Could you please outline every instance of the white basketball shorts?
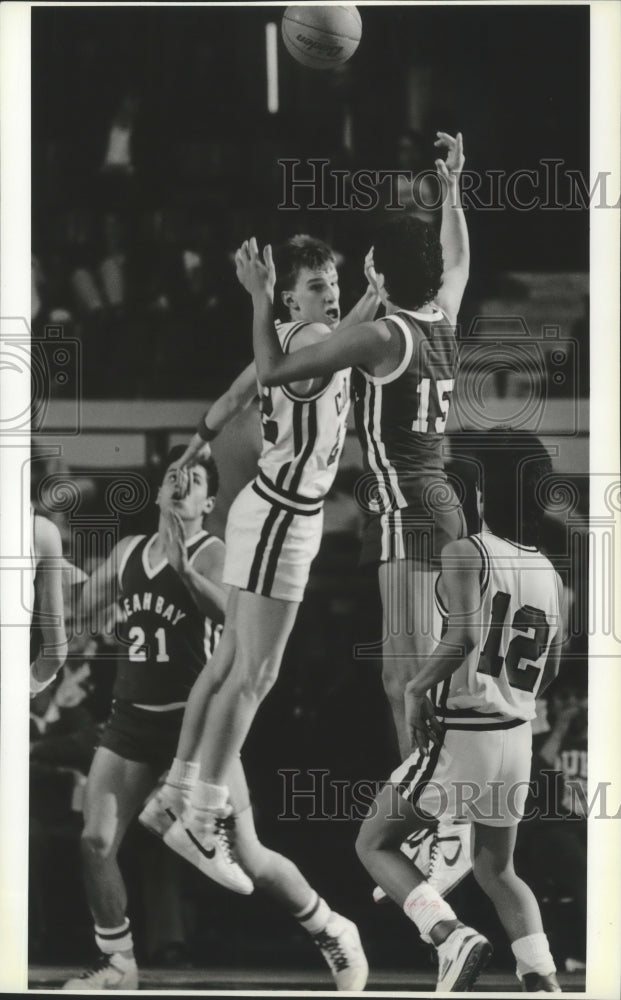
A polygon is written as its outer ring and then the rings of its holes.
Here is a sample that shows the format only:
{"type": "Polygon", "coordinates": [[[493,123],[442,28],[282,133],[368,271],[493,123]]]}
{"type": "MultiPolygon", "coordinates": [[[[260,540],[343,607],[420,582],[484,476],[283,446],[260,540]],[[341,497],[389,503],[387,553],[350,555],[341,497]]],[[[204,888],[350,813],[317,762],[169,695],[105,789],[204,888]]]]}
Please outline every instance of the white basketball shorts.
{"type": "Polygon", "coordinates": [[[299,603],[302,599],[309,575],[311,564],[320,547],[323,527],[323,512],[320,508],[309,514],[299,513],[277,501],[258,494],[254,483],[250,483],[240,493],[230,508],[225,531],[226,552],[223,576],[224,583],[261,595],[299,603]]]}
{"type": "Polygon", "coordinates": [[[532,736],[530,723],[513,720],[504,726],[486,729],[479,726],[471,730],[447,727],[441,745],[432,745],[431,753],[423,755],[417,749],[391,774],[390,781],[398,786],[399,793],[422,813],[437,818],[455,819],[502,827],[516,825],[523,818],[531,771],[532,736]]]}

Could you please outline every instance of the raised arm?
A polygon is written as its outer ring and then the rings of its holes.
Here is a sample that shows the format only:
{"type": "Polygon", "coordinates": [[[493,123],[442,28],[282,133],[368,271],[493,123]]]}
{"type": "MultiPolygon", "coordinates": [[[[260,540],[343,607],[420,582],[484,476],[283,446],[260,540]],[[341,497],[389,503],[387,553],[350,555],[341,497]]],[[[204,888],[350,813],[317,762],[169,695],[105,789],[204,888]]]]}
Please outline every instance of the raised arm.
{"type": "Polygon", "coordinates": [[[330,375],[339,370],[357,365],[371,365],[380,358],[389,334],[380,324],[370,323],[359,324],[320,338],[311,346],[302,348],[290,354],[284,354],[274,326],[272,301],[275,276],[271,247],[266,246],[262,261],[254,238],[244,243],[236,254],[237,277],[252,297],[254,310],[253,329],[253,342],[258,379],[262,385],[269,386],[285,384],[314,377],[330,375]]]}
{"type": "Polygon", "coordinates": [[[165,524],[164,546],[168,562],[177,573],[190,593],[201,613],[217,622],[223,622],[230,587],[222,583],[225,549],[224,543],[216,538],[200,551],[192,564],[188,561],[183,525],[179,515],[174,511],[162,509],[161,513],[165,524]]]}
{"type": "Polygon", "coordinates": [[[67,654],[67,640],[64,619],[64,609],[62,585],[62,544],[59,531],[54,523],[45,518],[35,514],[34,525],[34,542],[36,562],[35,587],[37,602],[36,613],[41,617],[38,623],[42,638],[41,648],[30,669],[30,682],[31,694],[36,694],[49,684],[65,661],[67,654]]]}
{"type": "Polygon", "coordinates": [[[434,145],[447,148],[448,152],[446,160],[440,159],[435,160],[443,191],[442,216],[440,236],[444,260],[443,283],[435,299],[453,324],[456,322],[464,291],[468,280],[470,258],[468,232],[460,194],[460,175],[464,164],[463,141],[461,132],[454,138],[444,132],[437,132],[438,138],[434,145]]]}
{"type": "Polygon", "coordinates": [[[204,456],[210,452],[209,442],[215,438],[222,428],[241,412],[248,407],[257,394],[257,375],[254,361],[240,373],[229,387],[212,405],[199,422],[196,433],[192,437],[185,451],[179,461],[180,469],[187,468],[200,455],[204,456]]]}
{"type": "Polygon", "coordinates": [[[367,290],[346,316],[342,318],[337,328],[337,332],[349,327],[361,324],[373,320],[381,303],[381,298],[376,284],[373,257],[373,247],[366,255],[364,268],[368,283],[367,290]]]}
{"type": "Polygon", "coordinates": [[[86,628],[94,635],[104,635],[110,619],[109,612],[111,607],[116,603],[119,593],[119,581],[118,577],[119,567],[126,550],[132,541],[132,535],[120,541],[114,548],[107,559],[95,570],[86,582],[82,590],[78,604],[76,618],[80,628],[86,628]]]}

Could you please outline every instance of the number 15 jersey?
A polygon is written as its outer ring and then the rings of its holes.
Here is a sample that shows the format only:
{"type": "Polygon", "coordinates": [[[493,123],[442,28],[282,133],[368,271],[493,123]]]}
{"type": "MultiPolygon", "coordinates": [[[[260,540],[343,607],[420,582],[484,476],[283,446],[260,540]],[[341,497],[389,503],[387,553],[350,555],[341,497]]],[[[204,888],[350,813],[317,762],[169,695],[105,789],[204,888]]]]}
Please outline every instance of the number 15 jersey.
{"type": "MultiPolygon", "coordinates": [[[[335,477],[346,434],[346,425],[350,404],[350,369],[333,373],[326,386],[310,396],[298,396],[288,386],[264,387],[260,385],[263,446],[259,462],[258,490],[265,499],[277,501],[294,510],[310,513],[319,508],[335,477]]],[[[295,334],[308,323],[277,323],[276,329],[283,350],[287,352],[295,334]]]]}
{"type": "MultiPolygon", "coordinates": [[[[475,617],[479,630],[479,640],[462,665],[445,681],[438,685],[432,698],[439,712],[451,725],[469,729],[489,720],[491,713],[515,719],[530,720],[536,716],[535,700],[550,647],[561,627],[561,606],[557,574],[548,559],[533,546],[521,545],[485,531],[468,537],[482,556],[480,609],[475,617]]],[[[436,603],[445,620],[448,614],[442,599],[440,576],[436,589],[436,603]]]]}
{"type": "Polygon", "coordinates": [[[376,482],[375,501],[369,501],[369,508],[377,514],[420,504],[421,492],[430,479],[447,481],[443,466],[442,444],[458,363],[458,352],[455,331],[441,310],[429,313],[400,310],[383,318],[382,322],[399,330],[404,342],[402,360],[393,372],[385,376],[373,376],[360,369],[354,369],[353,378],[355,423],[362,449],[365,471],[373,476],[376,482]]]}

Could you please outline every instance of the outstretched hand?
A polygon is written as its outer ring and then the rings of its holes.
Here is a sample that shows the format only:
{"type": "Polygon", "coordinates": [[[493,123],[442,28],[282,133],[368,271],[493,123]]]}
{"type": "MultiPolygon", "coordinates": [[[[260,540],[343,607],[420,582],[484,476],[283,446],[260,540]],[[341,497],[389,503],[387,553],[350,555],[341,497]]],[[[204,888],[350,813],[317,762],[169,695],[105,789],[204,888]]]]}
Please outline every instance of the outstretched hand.
{"type": "Polygon", "coordinates": [[[254,237],[245,241],[235,254],[236,273],[239,281],[250,295],[266,294],[272,299],[276,278],[275,268],[272,255],[272,249],[269,244],[265,246],[261,259],[256,239],[254,237]]]}
{"type": "Polygon", "coordinates": [[[455,138],[444,132],[437,132],[438,139],[434,142],[434,146],[439,147],[443,147],[447,149],[447,154],[446,159],[436,159],[435,163],[439,176],[446,181],[458,179],[464,166],[465,159],[463,151],[463,137],[461,132],[457,133],[455,138]]]}
{"type": "Polygon", "coordinates": [[[377,278],[377,275],[374,264],[374,247],[371,247],[365,258],[364,265],[364,272],[368,282],[375,294],[379,294],[379,290],[377,278]]]}

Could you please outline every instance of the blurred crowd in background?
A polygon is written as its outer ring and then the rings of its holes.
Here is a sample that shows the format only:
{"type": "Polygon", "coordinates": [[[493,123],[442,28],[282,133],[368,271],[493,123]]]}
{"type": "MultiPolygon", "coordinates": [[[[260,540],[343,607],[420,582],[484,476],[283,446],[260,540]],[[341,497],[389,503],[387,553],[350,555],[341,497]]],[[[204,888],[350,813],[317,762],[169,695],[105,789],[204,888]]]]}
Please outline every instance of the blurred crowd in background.
{"type": "MultiPolygon", "coordinates": [[[[559,48],[555,8],[501,8],[490,11],[452,8],[450,20],[427,8],[394,8],[364,8],[365,29],[357,59],[337,74],[311,74],[281,58],[281,111],[270,117],[264,106],[264,24],[274,13],[261,9],[198,9],[37,8],[33,10],[32,227],[32,323],[35,338],[52,325],[82,343],[82,399],[215,399],[251,357],[250,304],[234,277],[233,252],[249,234],[271,243],[304,230],[329,241],[337,252],[345,311],[364,289],[362,262],[386,203],[370,213],[313,212],[303,206],[293,213],[276,209],[283,196],[280,157],[326,157],[335,170],[399,168],[417,173],[433,166],[435,129],[463,130],[469,164],[480,169],[523,169],[554,153],[579,169],[588,169],[588,49],[576,7],[559,48]],[[530,55],[528,76],[519,64],[527,43],[530,55]]],[[[299,862],[313,884],[357,920],[371,964],[402,967],[431,960],[391,906],[377,907],[353,849],[360,815],[310,820],[314,801],[299,799],[300,820],[277,820],[285,808],[286,772],[297,771],[296,787],[306,791],[323,769],[334,782],[381,781],[396,763],[394,737],[380,678],[380,609],[375,580],[356,569],[362,514],[353,500],[356,471],[343,467],[326,504],[326,533],[278,682],[248,738],[245,757],[260,837],[299,862]]],[[[116,649],[97,637],[72,635],[69,661],[54,685],[31,702],[30,951],[32,960],[79,961],[91,946],[90,920],[79,873],[80,807],[85,778],[110,701],[116,649]]],[[[586,821],[579,796],[566,794],[564,782],[587,781],[586,622],[582,611],[565,644],[561,679],[540,704],[533,769],[533,801],[550,803],[553,790],[562,819],[533,819],[520,830],[518,864],[538,892],[558,965],[578,969],[585,956],[586,821]]],[[[271,963],[275,939],[283,966],[306,953],[302,934],[260,898],[241,899],[208,882],[136,825],[123,849],[139,961],[163,963],[271,963]]],[[[588,270],[588,213],[470,213],[473,268],[462,313],[466,324],[489,299],[514,303],[531,293],[512,273],[577,272],[588,270]]],[[[550,515],[544,547],[564,577],[570,606],[585,604],[584,489],[578,506],[582,524],[570,576],[567,567],[569,523],[550,515]]],[[[549,371],[543,392],[572,403],[588,394],[588,300],[577,294],[564,331],[580,344],[578,377],[557,384],[549,371]]],[[[490,906],[470,875],[455,891],[458,912],[493,940],[499,965],[512,963],[490,906]]],[[[33,503],[59,525],[68,557],[75,559],[69,521],[38,487],[47,473],[72,474],[59,460],[33,463],[33,503]]],[[[421,184],[399,188],[405,209],[440,224],[421,184]]],[[[119,535],[156,530],[153,509],[121,519],[119,535]]],[[[95,523],[105,504],[95,483],[80,486],[95,523]]],[[[471,483],[465,495],[469,528],[479,530],[471,483]]],[[[68,577],[65,586],[70,635],[72,603],[80,583],[68,577]]],[[[154,485],[161,469],[158,454],[143,474],[154,485]]],[[[333,815],[339,808],[326,790],[324,809],[333,815]]],[[[85,556],[79,568],[90,574],[96,565],[85,556]]],[[[62,400],[66,388],[53,384],[53,396],[62,400]]],[[[457,459],[451,473],[465,474],[457,459]]]]}

